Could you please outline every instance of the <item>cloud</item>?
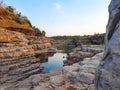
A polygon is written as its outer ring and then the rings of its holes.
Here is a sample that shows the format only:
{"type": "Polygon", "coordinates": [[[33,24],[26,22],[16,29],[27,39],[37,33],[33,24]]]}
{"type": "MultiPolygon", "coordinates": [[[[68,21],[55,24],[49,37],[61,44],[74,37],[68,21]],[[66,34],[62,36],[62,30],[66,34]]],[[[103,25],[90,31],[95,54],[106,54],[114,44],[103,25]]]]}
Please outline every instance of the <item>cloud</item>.
{"type": "Polygon", "coordinates": [[[54,5],[58,11],[59,10],[61,9],[61,5],[58,3],[54,3],[54,5]]]}

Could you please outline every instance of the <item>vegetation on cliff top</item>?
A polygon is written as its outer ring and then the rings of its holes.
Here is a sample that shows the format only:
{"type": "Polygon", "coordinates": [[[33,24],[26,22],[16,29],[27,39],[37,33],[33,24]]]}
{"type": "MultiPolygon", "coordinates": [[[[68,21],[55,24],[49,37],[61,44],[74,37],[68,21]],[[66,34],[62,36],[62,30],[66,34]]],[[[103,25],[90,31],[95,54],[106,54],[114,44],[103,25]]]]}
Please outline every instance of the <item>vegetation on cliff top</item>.
{"type": "Polygon", "coordinates": [[[39,29],[34,26],[32,26],[31,22],[27,17],[22,15],[21,13],[16,11],[16,10],[13,6],[9,6],[5,5],[1,0],[0,5],[0,27],[5,28],[9,30],[16,31],[23,33],[27,35],[31,35],[36,36],[34,35],[41,36],[45,36],[45,31],[40,31],[40,29],[39,29]]]}

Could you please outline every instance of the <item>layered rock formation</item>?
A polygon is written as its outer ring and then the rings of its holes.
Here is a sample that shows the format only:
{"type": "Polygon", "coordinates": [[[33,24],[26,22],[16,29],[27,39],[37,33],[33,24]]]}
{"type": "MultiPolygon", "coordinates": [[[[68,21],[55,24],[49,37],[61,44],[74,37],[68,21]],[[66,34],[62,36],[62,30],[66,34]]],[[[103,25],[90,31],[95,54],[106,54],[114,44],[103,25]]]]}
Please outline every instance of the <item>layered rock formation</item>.
{"type": "Polygon", "coordinates": [[[81,62],[76,63],[70,66],[65,66],[65,67],[54,70],[49,73],[45,74],[41,74],[33,75],[26,79],[20,82],[17,83],[19,84],[15,84],[12,88],[11,85],[9,88],[9,86],[4,89],[7,90],[88,90],[86,89],[90,90],[94,90],[94,83],[93,85],[95,78],[95,70],[99,64],[101,59],[103,55],[103,53],[100,53],[91,58],[86,58],[81,62]]]}
{"type": "Polygon", "coordinates": [[[29,55],[28,56],[34,55],[34,51],[31,46],[28,45],[28,40],[27,40],[25,35],[21,33],[7,30],[2,28],[0,28],[0,58],[6,58],[17,57],[21,57],[29,55]]]}
{"type": "Polygon", "coordinates": [[[35,31],[34,28],[32,28],[31,24],[30,26],[30,22],[27,18],[23,17],[25,18],[19,16],[22,16],[15,13],[13,12],[15,11],[12,12],[7,9],[4,7],[4,8],[0,6],[0,27],[8,29],[12,31],[16,31],[29,35],[35,35],[35,31]]]}
{"type": "Polygon", "coordinates": [[[106,40],[105,51],[104,56],[97,70],[96,81],[96,90],[120,90],[120,0],[111,0],[111,2],[109,6],[109,19],[107,27],[106,40]]]}
{"type": "Polygon", "coordinates": [[[40,73],[41,70],[42,72],[42,68],[40,67],[41,59],[35,57],[36,53],[36,52],[40,54],[42,53],[49,52],[49,50],[52,46],[52,41],[49,39],[45,37],[31,36],[33,37],[27,36],[24,34],[19,32],[7,30],[7,29],[0,28],[0,88],[1,90],[1,85],[12,85],[17,82],[26,78],[27,78],[32,75],[40,73]],[[37,52],[38,51],[40,52],[37,52]]]}
{"type": "MultiPolygon", "coordinates": [[[[28,44],[33,48],[36,54],[42,53],[45,52],[49,52],[51,48],[51,52],[53,47],[54,47],[54,40],[46,38],[47,37],[43,37],[31,36],[26,37],[28,38],[29,42],[28,44]]],[[[54,51],[54,50],[53,49],[53,51],[54,51]]]]}
{"type": "Polygon", "coordinates": [[[11,85],[9,86],[13,85],[19,81],[24,80],[26,78],[27,78],[32,75],[37,74],[41,72],[42,72],[42,68],[40,68],[40,65],[41,59],[40,59],[33,57],[25,57],[27,58],[23,57],[25,58],[14,58],[0,59],[0,88],[2,84],[4,86],[9,85],[7,86],[11,85]]]}
{"type": "Polygon", "coordinates": [[[24,34],[17,32],[8,30],[1,28],[0,29],[0,58],[8,58],[17,57],[32,56],[36,54],[36,53],[40,53],[49,52],[49,49],[53,47],[53,44],[55,42],[45,37],[32,36],[32,37],[24,35],[24,34]]]}
{"type": "Polygon", "coordinates": [[[82,45],[82,49],[80,48],[78,48],[72,49],[68,56],[67,60],[68,59],[69,60],[64,61],[64,65],[66,66],[67,65],[71,65],[78,62],[83,60],[85,58],[89,57],[89,58],[97,54],[98,53],[100,53],[104,51],[104,47],[103,49],[104,45],[88,45],[90,46],[86,45],[82,45]]]}
{"type": "Polygon", "coordinates": [[[20,14],[14,13],[14,9],[12,12],[7,9],[7,7],[4,7],[4,8],[0,6],[0,90],[1,90],[1,87],[4,86],[12,87],[18,83],[19,82],[27,78],[32,75],[40,73],[40,72],[44,69],[40,67],[41,61],[42,61],[45,59],[41,60],[41,59],[36,57],[36,55],[48,52],[54,52],[53,48],[54,42],[55,41],[50,39],[46,37],[45,36],[45,32],[43,33],[44,35],[42,35],[42,32],[37,28],[32,26],[29,20],[25,17],[20,14]]]}

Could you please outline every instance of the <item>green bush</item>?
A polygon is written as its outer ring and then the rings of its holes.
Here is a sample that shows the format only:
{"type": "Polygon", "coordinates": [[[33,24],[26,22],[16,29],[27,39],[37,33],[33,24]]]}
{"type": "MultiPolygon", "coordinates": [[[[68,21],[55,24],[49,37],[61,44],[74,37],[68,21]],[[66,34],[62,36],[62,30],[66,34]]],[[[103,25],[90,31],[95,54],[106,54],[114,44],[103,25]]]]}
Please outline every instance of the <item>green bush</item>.
{"type": "Polygon", "coordinates": [[[13,6],[7,6],[6,9],[7,10],[12,13],[14,13],[15,9],[13,6]]]}
{"type": "Polygon", "coordinates": [[[46,36],[46,32],[44,31],[42,31],[42,36],[46,36]]]}

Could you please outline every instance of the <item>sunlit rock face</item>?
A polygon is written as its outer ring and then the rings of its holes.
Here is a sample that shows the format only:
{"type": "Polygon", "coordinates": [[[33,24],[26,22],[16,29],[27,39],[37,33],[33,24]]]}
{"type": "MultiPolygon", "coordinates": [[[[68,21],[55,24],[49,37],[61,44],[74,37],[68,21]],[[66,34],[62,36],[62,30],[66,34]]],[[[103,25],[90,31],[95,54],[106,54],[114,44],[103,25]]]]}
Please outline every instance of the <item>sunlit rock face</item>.
{"type": "Polygon", "coordinates": [[[31,46],[28,45],[28,40],[27,40],[25,35],[21,33],[13,31],[8,30],[1,28],[0,29],[0,58],[6,58],[19,57],[26,56],[30,55],[28,56],[34,55],[34,51],[31,46]]]}
{"type": "Polygon", "coordinates": [[[96,71],[97,71],[96,78],[96,90],[120,90],[120,0],[111,0],[111,2],[109,6],[109,19],[107,27],[105,41],[106,43],[105,48],[105,52],[102,60],[99,66],[96,71]]]}

